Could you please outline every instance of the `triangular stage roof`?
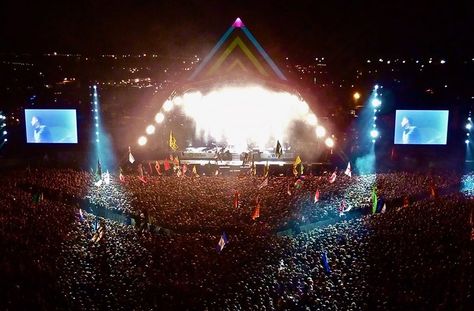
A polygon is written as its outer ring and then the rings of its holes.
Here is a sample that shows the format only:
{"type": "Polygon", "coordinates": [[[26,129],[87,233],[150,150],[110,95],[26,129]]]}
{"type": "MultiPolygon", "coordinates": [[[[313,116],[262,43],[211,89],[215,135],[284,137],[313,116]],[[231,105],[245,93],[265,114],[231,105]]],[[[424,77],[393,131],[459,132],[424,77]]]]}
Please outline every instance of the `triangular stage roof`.
{"type": "Polygon", "coordinates": [[[246,75],[252,74],[261,76],[267,79],[272,79],[287,80],[285,76],[262,47],[244,24],[240,18],[237,18],[230,28],[224,34],[210,52],[196,68],[188,79],[188,81],[203,80],[224,75],[228,76],[234,74],[236,75],[244,73],[246,75]]]}

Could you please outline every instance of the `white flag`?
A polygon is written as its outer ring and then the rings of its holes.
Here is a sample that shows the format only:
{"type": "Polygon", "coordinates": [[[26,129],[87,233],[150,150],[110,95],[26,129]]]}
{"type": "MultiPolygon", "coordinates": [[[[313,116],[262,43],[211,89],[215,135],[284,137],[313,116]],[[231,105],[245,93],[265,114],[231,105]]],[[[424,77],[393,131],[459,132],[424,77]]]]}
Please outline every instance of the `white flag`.
{"type": "Polygon", "coordinates": [[[346,169],[344,173],[348,176],[351,177],[351,166],[349,161],[346,169]]]}

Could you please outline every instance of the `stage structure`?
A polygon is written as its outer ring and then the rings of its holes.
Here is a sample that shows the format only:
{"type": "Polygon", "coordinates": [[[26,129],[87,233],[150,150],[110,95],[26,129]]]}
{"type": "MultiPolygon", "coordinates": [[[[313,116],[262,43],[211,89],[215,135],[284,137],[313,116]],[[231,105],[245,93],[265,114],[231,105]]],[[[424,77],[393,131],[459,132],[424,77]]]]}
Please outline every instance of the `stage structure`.
{"type": "Polygon", "coordinates": [[[155,123],[146,127],[146,134],[137,139],[140,146],[158,149],[162,154],[177,153],[183,163],[201,164],[217,160],[224,165],[240,165],[244,162],[264,163],[268,161],[270,165],[285,165],[293,162],[297,156],[301,156],[305,162],[319,161],[322,154],[330,153],[334,145],[334,138],[320,122],[299,93],[288,81],[285,75],[258,42],[240,18],[237,18],[209,53],[161,106],[155,117],[155,123]],[[281,155],[275,152],[278,142],[282,148],[281,155]]]}

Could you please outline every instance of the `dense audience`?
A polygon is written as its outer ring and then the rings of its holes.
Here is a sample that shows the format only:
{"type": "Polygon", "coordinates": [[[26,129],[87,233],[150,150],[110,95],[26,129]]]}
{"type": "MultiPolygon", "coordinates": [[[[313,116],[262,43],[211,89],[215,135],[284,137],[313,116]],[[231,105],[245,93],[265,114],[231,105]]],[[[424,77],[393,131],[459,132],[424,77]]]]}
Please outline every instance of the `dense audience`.
{"type": "Polygon", "coordinates": [[[332,184],[327,175],[299,178],[271,175],[266,186],[262,177],[246,176],[179,177],[173,176],[145,176],[146,183],[135,176],[126,175],[124,182],[113,176],[110,183],[97,186],[94,174],[67,169],[39,169],[5,173],[0,184],[0,276],[0,309],[156,310],[467,310],[472,308],[472,249],[470,215],[474,205],[471,198],[460,192],[460,177],[453,173],[426,174],[396,173],[347,177],[341,173],[332,184]],[[133,217],[135,226],[100,218],[84,210],[90,206],[133,217]],[[378,196],[388,205],[385,213],[371,214],[371,195],[375,184],[378,196]],[[215,248],[223,231],[227,233],[228,243],[219,253],[215,248]],[[293,223],[302,229],[301,233],[288,234],[293,223]],[[260,205],[260,217],[251,220],[258,201],[260,205]],[[352,209],[340,216],[341,204],[352,209]],[[324,266],[323,254],[327,254],[328,269],[324,266]],[[233,202],[237,191],[239,195],[238,206],[233,202]],[[156,226],[170,230],[148,230],[156,226]],[[315,203],[316,190],[321,194],[315,203]]]}

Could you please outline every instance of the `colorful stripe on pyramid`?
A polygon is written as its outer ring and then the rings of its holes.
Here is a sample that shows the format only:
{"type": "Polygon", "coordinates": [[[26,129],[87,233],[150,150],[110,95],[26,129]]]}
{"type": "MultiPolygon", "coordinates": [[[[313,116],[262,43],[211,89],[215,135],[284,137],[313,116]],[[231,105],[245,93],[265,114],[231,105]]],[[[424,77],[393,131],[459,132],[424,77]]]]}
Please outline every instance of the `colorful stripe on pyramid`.
{"type": "Polygon", "coordinates": [[[248,73],[252,71],[266,78],[275,77],[281,80],[287,81],[285,76],[265,51],[241,20],[238,17],[233,24],[224,34],[206,57],[202,61],[191,75],[188,80],[191,81],[201,77],[208,78],[221,73],[231,73],[238,70],[248,73]]]}

